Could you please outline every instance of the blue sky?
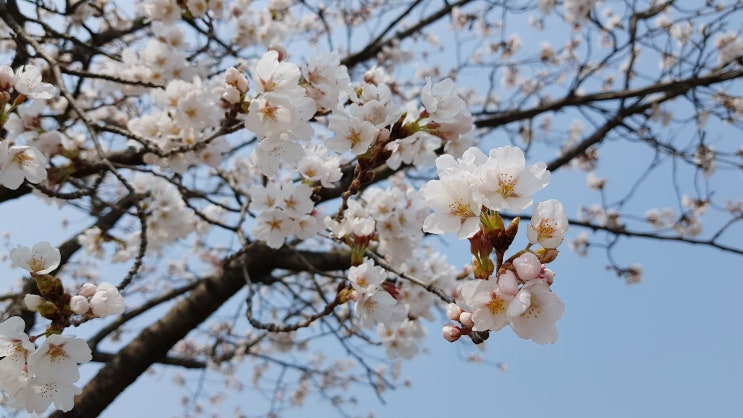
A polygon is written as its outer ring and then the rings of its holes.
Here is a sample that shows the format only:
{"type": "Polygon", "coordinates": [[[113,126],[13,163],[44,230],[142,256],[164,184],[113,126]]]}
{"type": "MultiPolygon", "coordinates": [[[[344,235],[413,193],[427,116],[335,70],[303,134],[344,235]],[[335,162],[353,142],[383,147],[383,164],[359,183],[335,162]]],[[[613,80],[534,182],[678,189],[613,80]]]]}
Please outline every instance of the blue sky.
{"type": "MultiPolygon", "coordinates": [[[[560,417],[586,418],[601,417],[743,417],[743,404],[739,401],[740,377],[743,373],[743,331],[737,317],[743,290],[742,257],[702,247],[637,239],[623,242],[616,254],[623,264],[642,263],[643,282],[629,286],[605,268],[607,262],[602,249],[591,250],[588,257],[578,257],[566,247],[552,267],[557,273],[553,288],[562,298],[567,309],[557,325],[560,337],[556,344],[544,346],[520,339],[508,328],[493,334],[481,355],[489,364],[470,363],[463,359],[471,351],[478,351],[468,343],[446,343],[440,336],[441,322],[432,322],[425,346],[430,351],[405,364],[401,376],[410,378],[413,386],[385,394],[386,405],[381,405],[371,390],[358,391],[359,407],[351,412],[374,411],[377,417],[458,417],[493,416],[513,418],[560,417]],[[508,370],[502,373],[493,363],[504,362],[508,370]]],[[[0,213],[10,234],[9,244],[31,245],[44,239],[57,244],[68,237],[61,227],[61,217],[68,216],[75,231],[90,222],[78,214],[49,207],[29,211],[30,198],[0,206],[0,213]],[[27,218],[18,218],[21,213],[33,213],[27,218]]],[[[106,410],[103,417],[158,416],[181,416],[179,400],[188,393],[172,387],[169,373],[143,376],[106,410]]],[[[560,171],[537,199],[559,198],[563,200],[570,215],[575,216],[579,203],[599,202],[598,194],[583,191],[583,173],[560,171]]],[[[607,163],[600,167],[598,174],[609,178],[611,188],[629,188],[629,173],[637,167],[638,158],[629,148],[613,148],[607,163]]],[[[649,207],[673,197],[667,172],[661,171],[642,188],[636,208],[649,207]]],[[[310,397],[305,407],[285,413],[285,417],[334,416],[333,408],[310,397]]],[[[740,173],[729,173],[711,185],[728,191],[733,199],[743,199],[740,173]]],[[[257,415],[266,411],[266,400],[248,390],[237,398],[245,410],[257,415]]],[[[447,240],[451,261],[459,266],[468,262],[467,243],[447,240]]],[[[713,139],[717,147],[733,149],[742,142],[734,132],[723,131],[713,139]]],[[[5,285],[24,273],[5,264],[0,267],[5,285]]],[[[230,417],[230,403],[216,407],[214,411],[230,417]]],[[[88,377],[96,366],[83,366],[83,371],[88,377]]],[[[573,227],[568,236],[573,239],[581,230],[573,227]]],[[[715,224],[715,215],[704,219],[706,225],[715,224]]]]}

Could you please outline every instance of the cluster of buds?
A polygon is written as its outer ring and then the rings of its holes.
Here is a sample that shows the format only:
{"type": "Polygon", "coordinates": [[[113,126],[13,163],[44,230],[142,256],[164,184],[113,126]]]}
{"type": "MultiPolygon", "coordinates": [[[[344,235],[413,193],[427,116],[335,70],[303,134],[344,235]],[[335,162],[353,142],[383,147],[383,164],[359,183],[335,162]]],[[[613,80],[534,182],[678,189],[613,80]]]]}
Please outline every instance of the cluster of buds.
{"type": "Polygon", "coordinates": [[[12,407],[26,409],[29,413],[42,414],[53,403],[56,408],[65,412],[73,409],[75,396],[80,394],[82,390],[74,384],[80,379],[78,364],[92,360],[92,351],[84,340],[68,335],[61,335],[64,328],[70,325],[70,318],[76,314],[90,318],[123,313],[124,301],[117,288],[107,282],[99,285],[85,284],[77,295],[73,296],[66,292],[61,280],[53,275],[61,263],[61,252],[46,242],[39,242],[31,248],[20,246],[10,251],[10,258],[14,266],[27,270],[36,283],[39,293],[26,295],[24,300],[28,308],[51,320],[51,324],[41,335],[28,335],[24,330],[26,326],[22,318],[14,316],[0,323],[0,389],[10,395],[5,401],[12,407]],[[45,337],[43,344],[37,345],[41,336],[45,337]]]}
{"type": "Polygon", "coordinates": [[[240,104],[244,102],[246,94],[249,90],[250,85],[247,77],[241,72],[235,68],[233,67],[227,69],[225,77],[225,89],[221,99],[232,105],[240,104]]]}
{"type": "Polygon", "coordinates": [[[511,245],[518,230],[519,218],[515,218],[508,227],[504,227],[500,214],[486,210],[483,214],[480,230],[470,238],[473,260],[474,279],[460,288],[463,303],[471,308],[468,312],[457,305],[448,306],[447,312],[449,319],[460,322],[461,326],[446,325],[444,329],[444,337],[449,341],[455,341],[462,335],[470,335],[474,332],[481,333],[472,337],[474,341],[484,340],[482,333],[498,330],[508,325],[521,337],[543,344],[556,342],[557,336],[555,323],[561,316],[564,309],[563,303],[550,287],[553,283],[554,272],[545,266],[556,259],[558,252],[555,248],[562,243],[567,227],[567,219],[560,201],[548,200],[537,205],[527,230],[528,246],[505,260],[504,255],[511,245]],[[492,263],[491,254],[495,254],[496,264],[492,263]],[[541,247],[532,249],[537,243],[541,247]]]}
{"type": "Polygon", "coordinates": [[[59,267],[61,260],[61,255],[58,249],[54,248],[47,242],[39,242],[31,248],[19,246],[15,249],[11,250],[10,257],[14,266],[26,269],[36,282],[39,294],[29,294],[25,296],[24,301],[29,310],[37,312],[42,316],[53,321],[47,330],[47,335],[58,334],[69,325],[72,315],[83,315],[88,318],[103,317],[109,315],[118,315],[124,311],[124,300],[117,288],[109,283],[102,283],[98,285],[87,283],[83,285],[77,295],[73,296],[66,292],[61,280],[51,274],[59,267]]]}

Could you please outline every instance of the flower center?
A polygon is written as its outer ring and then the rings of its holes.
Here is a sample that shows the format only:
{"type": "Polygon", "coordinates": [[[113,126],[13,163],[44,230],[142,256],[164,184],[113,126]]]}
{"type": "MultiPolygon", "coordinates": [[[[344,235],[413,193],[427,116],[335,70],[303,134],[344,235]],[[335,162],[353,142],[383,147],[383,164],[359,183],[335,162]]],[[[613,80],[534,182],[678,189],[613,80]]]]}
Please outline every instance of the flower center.
{"type": "Polygon", "coordinates": [[[505,301],[495,293],[491,293],[491,300],[487,303],[486,307],[492,315],[497,315],[505,310],[505,301]]]}

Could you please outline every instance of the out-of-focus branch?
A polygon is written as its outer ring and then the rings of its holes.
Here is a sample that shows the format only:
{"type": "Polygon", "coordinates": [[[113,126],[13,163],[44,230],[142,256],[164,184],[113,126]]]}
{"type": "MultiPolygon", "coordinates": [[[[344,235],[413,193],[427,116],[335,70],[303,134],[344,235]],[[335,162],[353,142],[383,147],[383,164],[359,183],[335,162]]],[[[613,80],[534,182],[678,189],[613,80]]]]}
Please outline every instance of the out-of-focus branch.
{"type": "Polygon", "coordinates": [[[635,98],[642,98],[657,93],[667,92],[675,97],[697,87],[711,85],[743,77],[743,67],[729,70],[720,70],[701,77],[694,77],[655,84],[641,88],[582,95],[571,95],[555,101],[544,103],[528,109],[516,109],[485,116],[475,121],[477,128],[494,128],[506,124],[531,118],[547,112],[556,111],[569,107],[575,107],[597,102],[635,98]]]}
{"type": "MultiPolygon", "coordinates": [[[[362,62],[375,57],[385,46],[389,46],[394,42],[406,39],[442,18],[446,16],[456,7],[462,7],[473,0],[460,0],[454,3],[447,3],[440,9],[429,16],[418,21],[413,25],[407,29],[396,32],[395,34],[385,39],[377,38],[361,50],[343,59],[341,63],[350,68],[355,66],[362,62]]],[[[392,28],[387,28],[384,33],[388,32],[392,28]]]]}

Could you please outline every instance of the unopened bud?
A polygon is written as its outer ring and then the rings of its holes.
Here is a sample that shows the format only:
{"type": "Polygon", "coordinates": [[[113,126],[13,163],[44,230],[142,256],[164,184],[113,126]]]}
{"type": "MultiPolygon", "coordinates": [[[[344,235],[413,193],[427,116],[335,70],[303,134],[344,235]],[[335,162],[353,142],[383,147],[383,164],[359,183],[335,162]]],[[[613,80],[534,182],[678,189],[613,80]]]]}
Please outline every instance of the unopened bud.
{"type": "Polygon", "coordinates": [[[89,311],[90,305],[88,300],[85,296],[77,295],[71,297],[70,304],[70,308],[74,313],[82,315],[89,311]]]}
{"type": "Polygon", "coordinates": [[[461,336],[461,331],[458,327],[451,325],[445,325],[442,330],[442,334],[445,340],[449,342],[454,342],[458,340],[461,336]]]}
{"type": "Polygon", "coordinates": [[[96,293],[97,289],[97,285],[90,283],[86,283],[84,284],[83,284],[78,292],[78,296],[79,295],[87,297],[91,297],[96,293]]]}
{"type": "Polygon", "coordinates": [[[24,297],[24,302],[28,309],[35,312],[38,311],[40,305],[44,302],[44,298],[38,295],[33,294],[29,294],[24,297]]]}
{"type": "Polygon", "coordinates": [[[447,316],[450,320],[455,321],[459,321],[460,317],[460,316],[464,311],[463,309],[454,303],[449,303],[447,306],[446,310],[447,316]]]}
{"type": "Polygon", "coordinates": [[[491,242],[485,235],[483,229],[479,229],[473,236],[469,238],[470,244],[470,250],[473,255],[478,255],[481,257],[489,257],[493,249],[493,246],[491,242]]]}
{"type": "Polygon", "coordinates": [[[472,313],[470,312],[462,312],[459,317],[459,320],[462,325],[466,327],[471,328],[475,325],[472,319],[472,313]]]}
{"type": "Polygon", "coordinates": [[[233,105],[241,102],[240,92],[233,86],[227,85],[223,94],[222,95],[222,99],[228,103],[233,105]]]}
{"type": "Polygon", "coordinates": [[[505,230],[502,243],[499,243],[503,246],[501,248],[504,250],[508,249],[515,238],[517,234],[520,221],[520,217],[515,217],[511,222],[505,230]]]}
{"type": "Polygon", "coordinates": [[[559,252],[557,249],[547,249],[541,248],[536,252],[542,264],[548,264],[556,259],[559,252]]]}
{"type": "Polygon", "coordinates": [[[232,67],[231,67],[226,70],[225,78],[225,82],[230,85],[235,86],[237,85],[240,73],[236,68],[232,67]]]}

